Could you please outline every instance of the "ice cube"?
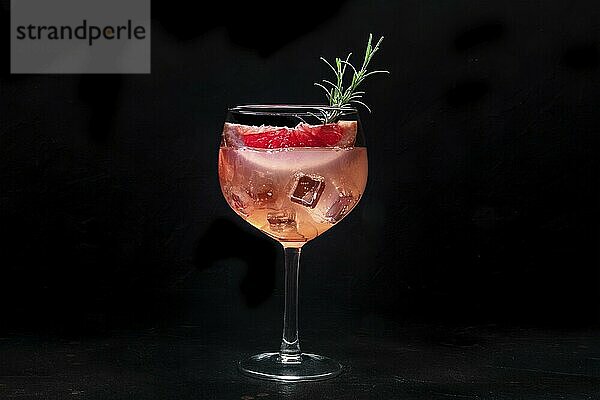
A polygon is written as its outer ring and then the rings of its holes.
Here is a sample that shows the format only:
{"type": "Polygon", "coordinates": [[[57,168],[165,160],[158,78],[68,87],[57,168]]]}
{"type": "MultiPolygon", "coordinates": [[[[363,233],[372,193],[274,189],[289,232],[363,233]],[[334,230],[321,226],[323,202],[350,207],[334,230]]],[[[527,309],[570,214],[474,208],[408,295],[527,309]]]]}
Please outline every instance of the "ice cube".
{"type": "Polygon", "coordinates": [[[237,188],[239,190],[235,190],[236,188],[232,188],[229,193],[229,203],[233,209],[245,216],[248,217],[253,207],[253,201],[251,197],[245,191],[240,188],[237,188]]]}
{"type": "Polygon", "coordinates": [[[353,207],[356,202],[355,198],[350,194],[342,194],[340,193],[339,197],[330,207],[325,214],[325,218],[331,223],[335,223],[342,219],[353,207]]]}
{"type": "Polygon", "coordinates": [[[251,176],[248,183],[247,190],[248,195],[253,199],[255,207],[260,208],[272,207],[275,200],[275,186],[273,180],[265,173],[255,171],[251,176]]]}
{"type": "Polygon", "coordinates": [[[259,184],[261,185],[253,186],[248,192],[249,194],[254,200],[259,205],[264,205],[273,199],[273,189],[271,186],[264,184],[259,184]]]}
{"type": "Polygon", "coordinates": [[[283,232],[296,231],[297,227],[295,219],[295,213],[293,209],[285,209],[269,212],[267,215],[267,220],[269,224],[271,230],[275,232],[283,232]]]}
{"type": "Polygon", "coordinates": [[[291,194],[290,201],[300,204],[309,208],[315,208],[325,188],[325,179],[321,176],[315,174],[307,175],[302,173],[298,173],[295,178],[296,180],[291,194]]]}
{"type": "Polygon", "coordinates": [[[342,176],[327,177],[326,185],[319,202],[315,208],[307,210],[311,215],[315,221],[322,223],[328,223],[335,224],[348,214],[359,201],[361,194],[359,189],[352,180],[342,176]]]}

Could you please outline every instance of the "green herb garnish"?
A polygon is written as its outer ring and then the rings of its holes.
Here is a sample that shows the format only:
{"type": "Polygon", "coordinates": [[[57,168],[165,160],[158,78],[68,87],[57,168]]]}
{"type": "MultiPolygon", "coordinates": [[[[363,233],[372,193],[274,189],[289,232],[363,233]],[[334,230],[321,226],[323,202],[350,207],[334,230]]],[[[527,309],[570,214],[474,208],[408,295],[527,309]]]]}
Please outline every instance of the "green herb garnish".
{"type": "Polygon", "coordinates": [[[368,76],[380,73],[389,73],[389,71],[382,70],[368,71],[367,68],[373,56],[379,49],[379,47],[383,40],[383,35],[373,47],[372,44],[373,35],[370,33],[362,65],[358,71],[350,62],[351,52],[345,59],[335,58],[335,66],[324,58],[319,58],[324,62],[332,69],[336,77],[335,83],[325,79],[320,83],[314,83],[324,90],[330,106],[336,108],[336,110],[321,110],[322,116],[317,117],[324,123],[333,123],[343,113],[342,109],[352,104],[359,104],[363,106],[370,112],[370,108],[361,100],[365,92],[356,90],[368,76]],[[348,66],[352,69],[353,73],[352,79],[348,87],[344,88],[344,75],[348,66]]]}

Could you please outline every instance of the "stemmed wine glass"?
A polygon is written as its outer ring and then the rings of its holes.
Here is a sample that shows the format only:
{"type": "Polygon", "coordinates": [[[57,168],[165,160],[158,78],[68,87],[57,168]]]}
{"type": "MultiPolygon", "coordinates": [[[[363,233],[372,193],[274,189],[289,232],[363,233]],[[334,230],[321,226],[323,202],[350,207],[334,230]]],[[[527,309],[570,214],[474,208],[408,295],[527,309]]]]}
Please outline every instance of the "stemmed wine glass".
{"type": "Polygon", "coordinates": [[[321,380],[336,376],[341,372],[341,366],[337,361],[323,356],[301,352],[298,333],[298,279],[301,247],[339,222],[358,204],[366,186],[368,171],[367,153],[358,114],[355,108],[302,105],[251,105],[233,107],[228,110],[219,153],[219,179],[224,196],[231,208],[246,221],[280,243],[285,252],[285,301],[282,342],[279,351],[254,355],[239,362],[239,368],[245,374],[259,378],[281,381],[321,380]]]}

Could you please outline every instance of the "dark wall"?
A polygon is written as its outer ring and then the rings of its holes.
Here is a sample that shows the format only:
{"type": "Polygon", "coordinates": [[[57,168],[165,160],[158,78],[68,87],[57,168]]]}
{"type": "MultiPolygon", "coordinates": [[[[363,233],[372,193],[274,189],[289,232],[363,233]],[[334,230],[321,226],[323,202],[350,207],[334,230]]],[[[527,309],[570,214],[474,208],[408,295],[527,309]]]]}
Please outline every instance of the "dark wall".
{"type": "MultiPolygon", "coordinates": [[[[281,255],[276,245],[245,225],[226,205],[218,186],[216,164],[219,135],[227,106],[245,103],[311,103],[323,101],[313,82],[329,74],[318,56],[332,57],[362,50],[369,32],[387,36],[373,64],[391,71],[390,77],[378,76],[367,83],[367,101],[375,112],[363,115],[370,160],[369,187],[360,205],[344,222],[304,249],[302,292],[310,302],[327,304],[326,310],[407,321],[585,326],[599,321],[599,123],[599,4],[595,1],[375,1],[301,2],[292,12],[273,1],[264,9],[254,2],[200,13],[186,0],[153,1],[152,75],[69,75],[61,76],[9,75],[6,55],[0,79],[0,306],[4,329],[99,329],[160,323],[186,312],[209,318],[213,303],[240,297],[229,309],[247,313],[244,304],[259,310],[280,292],[281,255]]],[[[2,2],[2,22],[8,24],[8,2],[2,2]]],[[[4,36],[1,53],[8,54],[8,35],[4,36]]]]}

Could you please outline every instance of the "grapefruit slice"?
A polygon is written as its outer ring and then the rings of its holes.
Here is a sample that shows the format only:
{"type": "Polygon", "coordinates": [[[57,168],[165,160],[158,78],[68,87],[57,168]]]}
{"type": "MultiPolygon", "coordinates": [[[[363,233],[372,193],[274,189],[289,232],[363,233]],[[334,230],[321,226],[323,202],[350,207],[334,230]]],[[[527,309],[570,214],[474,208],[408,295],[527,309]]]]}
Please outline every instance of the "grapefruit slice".
{"type": "Polygon", "coordinates": [[[246,147],[268,149],[274,149],[294,147],[348,147],[354,145],[357,129],[357,121],[341,121],[336,123],[317,125],[310,125],[302,122],[293,128],[266,126],[252,126],[226,123],[224,129],[225,145],[235,147],[246,147]]]}

